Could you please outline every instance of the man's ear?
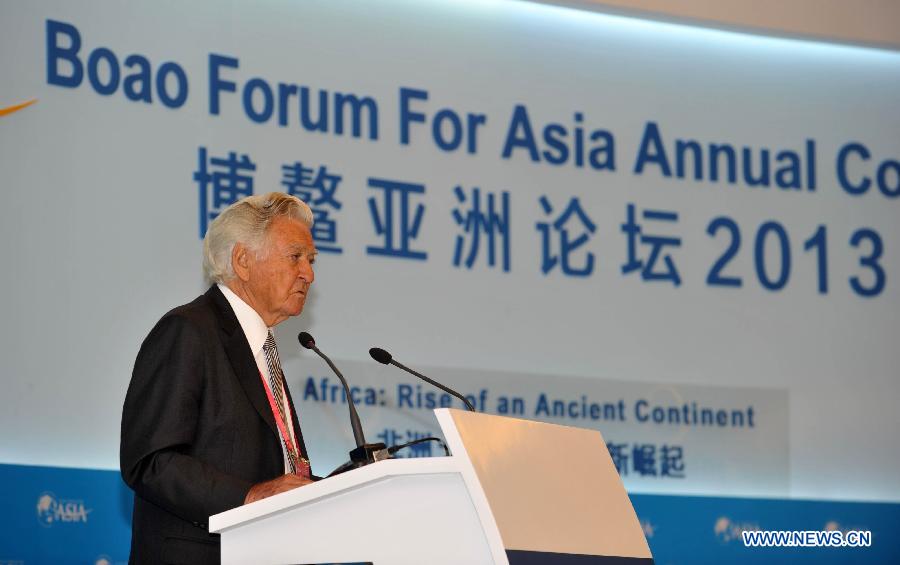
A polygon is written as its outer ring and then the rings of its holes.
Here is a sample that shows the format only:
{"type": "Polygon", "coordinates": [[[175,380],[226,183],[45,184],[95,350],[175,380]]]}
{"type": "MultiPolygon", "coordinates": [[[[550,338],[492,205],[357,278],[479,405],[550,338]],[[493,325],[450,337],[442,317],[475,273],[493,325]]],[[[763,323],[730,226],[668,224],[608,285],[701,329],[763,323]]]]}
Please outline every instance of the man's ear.
{"type": "Polygon", "coordinates": [[[237,277],[241,280],[245,282],[249,280],[250,276],[251,265],[252,259],[250,250],[243,243],[236,243],[233,248],[231,258],[232,267],[237,277]]]}

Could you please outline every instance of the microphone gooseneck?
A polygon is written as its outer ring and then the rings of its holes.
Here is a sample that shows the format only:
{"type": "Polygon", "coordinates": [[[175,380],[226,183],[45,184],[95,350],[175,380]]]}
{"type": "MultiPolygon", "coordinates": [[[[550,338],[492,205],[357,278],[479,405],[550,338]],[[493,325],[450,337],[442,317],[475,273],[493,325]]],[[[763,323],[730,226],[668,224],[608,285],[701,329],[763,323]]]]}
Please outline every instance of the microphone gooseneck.
{"type": "Polygon", "coordinates": [[[344,388],[349,408],[350,418],[354,437],[357,447],[363,447],[366,443],[360,420],[353,401],[348,383],[344,377],[327,355],[326,355],[316,346],[315,341],[309,333],[305,332],[300,332],[298,339],[300,343],[304,348],[311,349],[321,357],[338,377],[344,388]]]}
{"type": "Polygon", "coordinates": [[[469,411],[476,412],[475,408],[468,399],[459,393],[452,389],[435,381],[424,375],[394,360],[389,352],[381,348],[373,347],[369,351],[371,357],[376,361],[383,364],[391,364],[415,376],[428,383],[461,400],[469,411]]]}
{"type": "Polygon", "coordinates": [[[297,339],[303,347],[312,350],[323,359],[339,379],[345,391],[356,448],[349,452],[350,461],[339,467],[328,476],[332,476],[348,470],[390,457],[385,444],[381,443],[368,444],[365,439],[360,419],[353,401],[349,385],[343,375],[327,355],[326,355],[316,346],[314,338],[308,332],[300,332],[297,339]]]}

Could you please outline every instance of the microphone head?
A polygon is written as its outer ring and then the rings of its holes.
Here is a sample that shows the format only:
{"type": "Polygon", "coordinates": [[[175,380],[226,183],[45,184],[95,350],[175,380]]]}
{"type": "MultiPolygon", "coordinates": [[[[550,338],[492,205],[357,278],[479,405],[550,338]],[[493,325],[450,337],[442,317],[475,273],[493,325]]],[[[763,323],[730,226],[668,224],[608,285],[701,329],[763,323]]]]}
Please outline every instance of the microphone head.
{"type": "Polygon", "coordinates": [[[391,362],[392,358],[391,354],[383,349],[377,347],[369,349],[370,356],[376,361],[383,364],[388,364],[391,362]]]}
{"type": "Polygon", "coordinates": [[[315,346],[315,342],[313,337],[307,332],[300,332],[298,335],[298,339],[300,343],[304,348],[311,349],[315,346]]]}

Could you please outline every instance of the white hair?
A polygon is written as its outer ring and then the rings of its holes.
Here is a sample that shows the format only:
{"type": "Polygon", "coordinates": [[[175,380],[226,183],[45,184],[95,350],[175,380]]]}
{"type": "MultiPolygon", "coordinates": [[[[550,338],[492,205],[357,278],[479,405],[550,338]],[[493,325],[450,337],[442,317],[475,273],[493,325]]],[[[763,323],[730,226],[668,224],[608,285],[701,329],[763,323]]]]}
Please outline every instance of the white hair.
{"type": "Polygon", "coordinates": [[[312,229],[313,215],[308,205],[295,196],[280,192],[271,192],[266,194],[249,196],[231,205],[222,212],[210,224],[203,242],[203,267],[204,275],[210,284],[226,282],[235,276],[231,260],[232,252],[236,243],[242,243],[256,253],[261,252],[270,224],[275,218],[283,216],[297,220],[312,229]]]}

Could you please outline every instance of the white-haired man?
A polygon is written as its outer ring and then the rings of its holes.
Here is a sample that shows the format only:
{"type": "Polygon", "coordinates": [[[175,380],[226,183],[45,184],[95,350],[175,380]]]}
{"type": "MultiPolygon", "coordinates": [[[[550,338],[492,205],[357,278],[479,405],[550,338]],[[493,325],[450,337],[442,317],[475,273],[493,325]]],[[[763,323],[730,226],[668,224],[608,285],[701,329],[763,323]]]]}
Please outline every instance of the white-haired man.
{"type": "Polygon", "coordinates": [[[165,314],[141,345],[123,408],[120,456],[122,478],[135,491],[130,563],[220,563],[219,537],[205,531],[208,516],[312,482],[312,478],[297,416],[283,377],[271,327],[302,312],[312,280],[316,251],[311,232],[312,212],[301,200],[280,192],[248,197],[227,208],[211,224],[204,240],[204,273],[212,285],[204,295],[165,314]]]}

